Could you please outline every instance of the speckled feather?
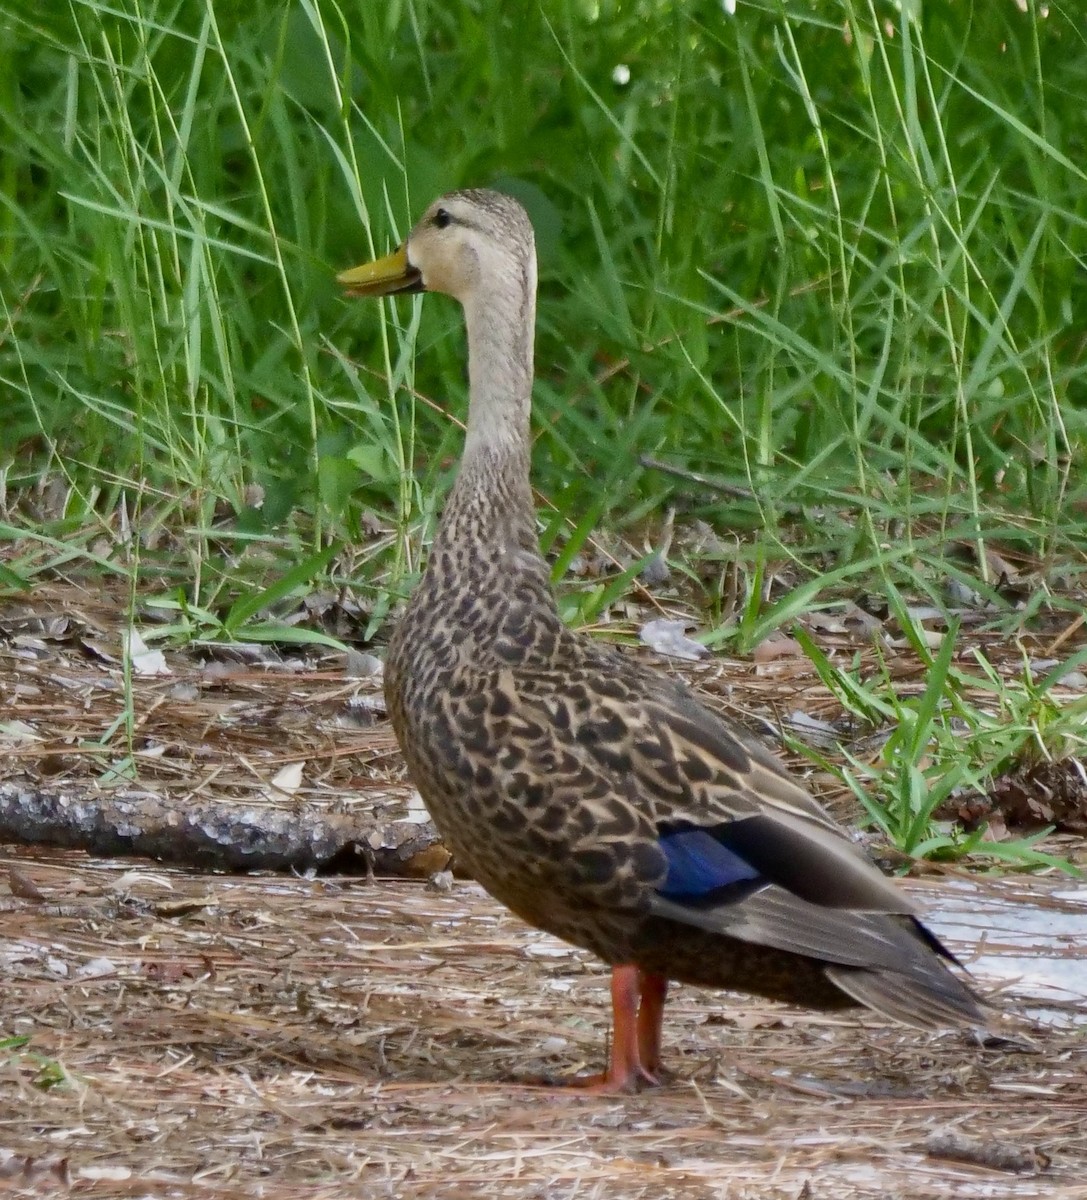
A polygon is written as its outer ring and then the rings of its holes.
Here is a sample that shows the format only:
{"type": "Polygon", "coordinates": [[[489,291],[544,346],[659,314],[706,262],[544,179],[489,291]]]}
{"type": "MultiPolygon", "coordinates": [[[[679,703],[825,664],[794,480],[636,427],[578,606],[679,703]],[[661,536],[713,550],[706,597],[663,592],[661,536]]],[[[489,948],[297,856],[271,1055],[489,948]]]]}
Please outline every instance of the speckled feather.
{"type": "Polygon", "coordinates": [[[830,1008],[862,1003],[917,1027],[983,1022],[974,994],[947,967],[943,950],[918,921],[906,896],[878,871],[768,751],[701,705],[683,684],[569,630],[556,612],[547,565],[539,553],[529,481],[529,407],[535,282],[531,227],[518,204],[493,192],[454,193],[433,204],[406,242],[406,261],[424,288],[452,292],[465,306],[469,337],[470,411],[464,459],[431,549],[426,571],[391,639],[385,674],[388,709],[411,776],[460,866],[520,917],[615,964],[631,963],[667,978],[830,1008]],[[759,884],[725,887],[696,904],[664,893],[669,867],[661,836],[674,829],[707,830],[737,848],[759,884]],[[444,256],[445,220],[453,228],[457,251],[444,256]]]}

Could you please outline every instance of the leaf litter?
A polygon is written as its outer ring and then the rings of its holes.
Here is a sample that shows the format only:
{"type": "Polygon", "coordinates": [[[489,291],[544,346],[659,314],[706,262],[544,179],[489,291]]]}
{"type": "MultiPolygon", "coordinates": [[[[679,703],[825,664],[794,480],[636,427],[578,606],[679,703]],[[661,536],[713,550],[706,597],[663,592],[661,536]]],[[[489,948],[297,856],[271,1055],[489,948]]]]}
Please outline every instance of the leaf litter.
{"type": "MultiPolygon", "coordinates": [[[[0,884],[5,1038],[28,1040],[0,1055],[0,1179],[32,1195],[61,1165],[79,1195],[396,1196],[800,1196],[904,1196],[1083,1197],[1087,1156],[1087,1060],[1082,996],[1045,994],[1045,1008],[1062,1014],[982,1045],[963,1033],[925,1036],[860,1015],[797,1012],[767,1002],[678,987],[667,1010],[666,1048],[673,1079],[661,1091],[628,1097],[583,1097],[526,1085],[532,1077],[595,1067],[605,1056],[608,976],[594,959],[523,925],[466,881],[444,893],[410,881],[272,876],[205,876],[162,865],[134,872],[128,863],[23,847],[0,858],[0,880],[21,872],[43,898],[27,898],[0,884]]],[[[1035,880],[977,884],[965,905],[982,927],[995,899],[1002,920],[957,937],[951,917],[938,923],[988,995],[999,989],[1007,1007],[1033,995],[1036,970],[1019,943],[1012,979],[991,970],[1004,952],[1006,914],[1028,907],[1042,924],[1059,914],[1081,930],[1087,922],[1087,895],[1035,880]]],[[[1084,970],[1082,943],[1063,930],[1054,937],[1031,936],[1037,963],[1059,953],[1084,970]]],[[[931,909],[941,905],[944,884],[920,887],[931,909]]]]}

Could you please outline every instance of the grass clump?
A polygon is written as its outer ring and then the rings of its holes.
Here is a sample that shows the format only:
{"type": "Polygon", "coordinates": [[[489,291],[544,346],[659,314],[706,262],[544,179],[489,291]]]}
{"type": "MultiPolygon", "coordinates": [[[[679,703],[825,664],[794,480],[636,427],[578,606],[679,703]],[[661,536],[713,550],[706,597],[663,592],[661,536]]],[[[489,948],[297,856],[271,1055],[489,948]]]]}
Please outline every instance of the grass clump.
{"type": "Polygon", "coordinates": [[[1000,804],[985,804],[986,798],[997,795],[1001,779],[1023,773],[1036,763],[1065,763],[1069,778],[1083,777],[1082,761],[1087,743],[1087,707],[1083,702],[1061,703],[1052,691],[1075,662],[1038,680],[1026,654],[1018,677],[997,669],[980,649],[974,648],[965,662],[958,661],[959,629],[953,628],[938,639],[935,653],[924,633],[901,605],[897,615],[911,654],[922,664],[921,686],[904,691],[882,658],[875,673],[838,667],[802,629],[796,632],[822,680],[844,709],[862,728],[879,733],[879,757],[846,749],[838,762],[816,754],[819,764],[837,774],[857,799],[871,823],[897,848],[910,856],[958,860],[975,854],[1018,867],[1057,866],[1072,870],[1068,863],[1036,845],[1051,830],[1034,821],[1036,832],[1021,837],[993,836],[988,818],[992,814],[1004,828],[1000,804]],[[977,802],[979,817],[965,829],[958,816],[977,802]]]}

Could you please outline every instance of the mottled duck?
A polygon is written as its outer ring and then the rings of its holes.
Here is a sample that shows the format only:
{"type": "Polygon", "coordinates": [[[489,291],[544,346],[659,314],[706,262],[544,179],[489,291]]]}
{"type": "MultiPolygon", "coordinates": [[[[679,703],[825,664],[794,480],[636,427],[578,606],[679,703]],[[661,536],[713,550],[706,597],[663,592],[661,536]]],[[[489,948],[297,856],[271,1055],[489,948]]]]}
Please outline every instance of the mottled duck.
{"type": "Polygon", "coordinates": [[[573,1082],[604,1091],[630,1090],[660,1080],[662,1018],[669,981],[725,988],[827,1010],[860,1004],[918,1028],[983,1024],[979,1001],[948,967],[949,954],[919,920],[909,897],[879,870],[769,751],[704,707],[682,683],[564,626],[555,605],[548,566],[540,553],[530,482],[530,415],[537,274],[532,226],[517,201],[490,190],[464,190],[435,200],[396,252],[338,276],[350,295],[371,296],[420,291],[444,292],[462,303],[467,327],[469,402],[463,459],[432,544],[426,570],[390,640],[384,678],[388,709],[410,774],[458,865],[524,921],[592,952],[610,965],[613,1033],[607,1071],[573,1082]]]}

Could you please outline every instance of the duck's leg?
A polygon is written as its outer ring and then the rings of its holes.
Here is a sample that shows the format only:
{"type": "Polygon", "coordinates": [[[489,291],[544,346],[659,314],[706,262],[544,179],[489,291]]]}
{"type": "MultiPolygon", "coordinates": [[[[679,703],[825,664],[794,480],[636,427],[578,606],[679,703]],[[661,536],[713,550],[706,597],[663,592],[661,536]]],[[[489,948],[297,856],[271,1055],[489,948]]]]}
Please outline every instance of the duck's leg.
{"type": "Polygon", "coordinates": [[[663,1018],[669,980],[665,976],[648,972],[641,972],[640,1001],[637,1020],[637,1040],[639,1060],[642,1071],[650,1077],[656,1077],[661,1065],[661,1042],[663,1018]]]}
{"type": "Polygon", "coordinates": [[[643,1066],[640,1055],[640,1011],[642,1002],[644,977],[640,968],[632,964],[613,966],[611,976],[611,993],[613,1016],[612,1046],[609,1067],[594,1089],[604,1092],[635,1092],[642,1081],[655,1085],[656,1081],[643,1066]]]}
{"type": "Polygon", "coordinates": [[[612,1093],[635,1092],[641,1085],[658,1086],[659,1082],[653,1072],[659,1060],[660,1026],[667,983],[662,976],[644,973],[635,964],[625,964],[612,967],[611,988],[613,1023],[610,1062],[606,1072],[564,1080],[566,1086],[588,1093],[612,1093]],[[643,1059],[643,1048],[652,1055],[652,1066],[643,1059]]]}

